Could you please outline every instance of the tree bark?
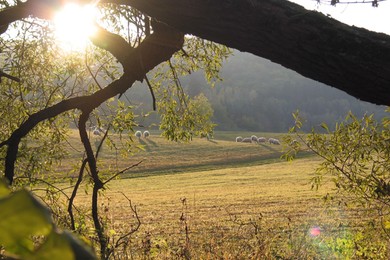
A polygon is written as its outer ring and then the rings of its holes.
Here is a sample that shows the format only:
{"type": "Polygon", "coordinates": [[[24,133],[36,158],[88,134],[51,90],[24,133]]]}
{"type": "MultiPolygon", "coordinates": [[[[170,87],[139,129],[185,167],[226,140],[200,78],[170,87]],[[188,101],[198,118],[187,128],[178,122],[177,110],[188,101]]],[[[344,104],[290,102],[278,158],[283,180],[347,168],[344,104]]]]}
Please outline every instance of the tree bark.
{"type": "Polygon", "coordinates": [[[309,11],[300,6],[284,0],[102,0],[108,2],[133,6],[143,12],[185,33],[190,34],[235,48],[241,51],[249,52],[282,65],[299,73],[304,76],[344,91],[362,100],[377,104],[390,105],[390,36],[343,24],[315,11],[309,11]]]}

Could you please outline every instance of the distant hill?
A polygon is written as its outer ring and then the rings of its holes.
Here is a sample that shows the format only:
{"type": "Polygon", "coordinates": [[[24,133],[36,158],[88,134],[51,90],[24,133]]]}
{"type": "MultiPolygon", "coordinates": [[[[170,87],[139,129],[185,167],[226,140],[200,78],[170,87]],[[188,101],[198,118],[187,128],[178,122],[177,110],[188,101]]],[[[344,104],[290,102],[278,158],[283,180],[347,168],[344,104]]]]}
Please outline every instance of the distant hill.
{"type": "MultiPolygon", "coordinates": [[[[366,113],[370,114],[374,113],[376,118],[382,118],[385,114],[385,106],[379,106],[360,101],[339,90],[306,78],[277,64],[250,54],[236,51],[225,63],[221,72],[223,82],[218,82],[214,88],[208,86],[201,72],[195,73],[185,78],[181,81],[188,94],[194,96],[202,92],[208,97],[214,109],[214,122],[218,124],[217,130],[235,130],[277,132],[286,132],[293,123],[291,114],[299,109],[300,113],[306,120],[306,131],[324,122],[331,126],[344,118],[349,111],[360,117],[366,113]]],[[[139,109],[151,111],[151,95],[145,86],[138,85],[129,90],[128,95],[135,104],[140,104],[139,109]]],[[[151,119],[145,119],[145,125],[156,121],[158,117],[154,115],[151,119]]]]}

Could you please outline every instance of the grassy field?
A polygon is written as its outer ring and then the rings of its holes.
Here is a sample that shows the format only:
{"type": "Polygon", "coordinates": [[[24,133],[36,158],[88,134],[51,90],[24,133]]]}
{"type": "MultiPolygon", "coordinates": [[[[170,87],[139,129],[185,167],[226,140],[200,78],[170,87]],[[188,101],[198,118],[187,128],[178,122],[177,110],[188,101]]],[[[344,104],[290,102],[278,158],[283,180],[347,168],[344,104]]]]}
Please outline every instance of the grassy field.
{"type": "MultiPolygon", "coordinates": [[[[367,215],[358,208],[348,208],[343,205],[325,204],[321,198],[328,193],[332,193],[332,185],[329,181],[318,191],[311,190],[309,181],[320,161],[317,157],[308,155],[292,162],[285,162],[280,159],[283,147],[266,144],[262,145],[235,143],[234,139],[238,133],[216,133],[215,140],[196,139],[190,143],[175,143],[167,141],[156,135],[138,141],[145,149],[124,160],[119,159],[106,146],[103,150],[101,166],[111,165],[111,173],[142,160],[141,164],[122,175],[120,179],[111,181],[103,195],[102,205],[108,225],[113,237],[119,238],[121,234],[128,232],[135,223],[134,213],[130,208],[128,199],[135,205],[142,224],[139,230],[131,236],[127,250],[119,253],[120,258],[146,258],[169,259],[176,258],[213,259],[343,259],[356,256],[356,236],[362,232],[367,215]]],[[[80,193],[77,204],[88,205],[90,195],[80,193]]],[[[266,136],[280,138],[278,134],[263,134],[266,136]]]]}
{"type": "MultiPolygon", "coordinates": [[[[282,154],[282,146],[263,144],[259,145],[244,143],[235,143],[235,137],[240,134],[244,136],[250,136],[252,133],[226,132],[217,132],[214,139],[210,141],[205,139],[195,138],[190,143],[178,143],[169,141],[160,136],[156,133],[152,133],[151,137],[138,139],[133,137],[135,144],[130,148],[133,153],[129,157],[125,158],[120,156],[120,152],[121,145],[117,145],[117,150],[110,149],[107,145],[103,146],[103,151],[99,158],[101,169],[110,169],[112,174],[113,171],[119,171],[127,167],[142,161],[142,163],[127,173],[129,174],[140,173],[149,175],[155,173],[172,173],[186,171],[205,170],[229,167],[238,167],[250,165],[255,165],[279,161],[282,154]]],[[[69,137],[69,141],[72,145],[72,149],[69,149],[70,156],[59,166],[58,171],[67,172],[71,169],[71,162],[83,156],[81,144],[77,140],[77,132],[72,132],[69,137]]],[[[281,138],[282,134],[276,134],[266,133],[261,136],[281,138]]],[[[118,137],[113,137],[112,140],[118,144],[122,144],[124,140],[120,141],[118,137]]],[[[92,142],[98,142],[101,137],[92,136],[92,142]]]]}

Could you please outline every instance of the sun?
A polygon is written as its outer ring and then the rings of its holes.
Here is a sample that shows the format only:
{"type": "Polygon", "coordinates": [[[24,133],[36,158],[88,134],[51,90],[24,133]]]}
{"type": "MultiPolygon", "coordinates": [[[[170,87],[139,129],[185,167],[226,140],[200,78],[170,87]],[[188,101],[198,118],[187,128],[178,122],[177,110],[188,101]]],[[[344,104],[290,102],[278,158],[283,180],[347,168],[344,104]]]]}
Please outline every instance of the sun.
{"type": "Polygon", "coordinates": [[[73,3],[69,3],[56,13],[53,20],[55,28],[55,34],[62,47],[71,50],[81,50],[85,48],[89,41],[89,36],[93,35],[96,31],[95,20],[97,16],[97,10],[95,6],[91,5],[80,5],[73,3]]]}

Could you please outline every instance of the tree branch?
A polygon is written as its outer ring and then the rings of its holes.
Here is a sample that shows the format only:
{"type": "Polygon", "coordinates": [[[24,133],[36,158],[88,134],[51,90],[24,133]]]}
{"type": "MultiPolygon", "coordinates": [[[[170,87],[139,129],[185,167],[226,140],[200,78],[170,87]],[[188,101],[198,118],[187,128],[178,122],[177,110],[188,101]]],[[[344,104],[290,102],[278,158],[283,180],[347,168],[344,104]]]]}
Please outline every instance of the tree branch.
{"type": "Polygon", "coordinates": [[[86,159],[88,163],[91,175],[93,181],[92,202],[91,211],[92,209],[92,218],[94,223],[94,227],[98,236],[99,241],[101,258],[104,259],[106,254],[108,240],[103,227],[100,222],[98,208],[98,191],[104,187],[103,182],[100,180],[96,163],[96,159],[93,152],[88,136],[86,129],[86,123],[90,115],[90,111],[87,110],[82,112],[79,119],[79,132],[82,143],[83,143],[86,154],[86,159]]]}
{"type": "Polygon", "coordinates": [[[200,0],[196,1],[190,0],[104,0],[100,2],[129,5],[185,33],[191,34],[243,51],[249,52],[282,65],[299,73],[304,76],[321,82],[344,91],[362,100],[378,104],[390,105],[390,36],[343,24],[320,13],[313,11],[309,11],[298,5],[284,0],[200,0]]]}
{"type": "Polygon", "coordinates": [[[69,199],[68,204],[68,213],[70,217],[70,222],[71,228],[74,232],[76,230],[74,218],[73,209],[74,204],[74,200],[77,194],[78,189],[82,181],[86,164],[87,164],[87,160],[85,159],[83,159],[82,164],[81,164],[77,180],[75,185],[72,191],[72,193],[69,199]]]}

